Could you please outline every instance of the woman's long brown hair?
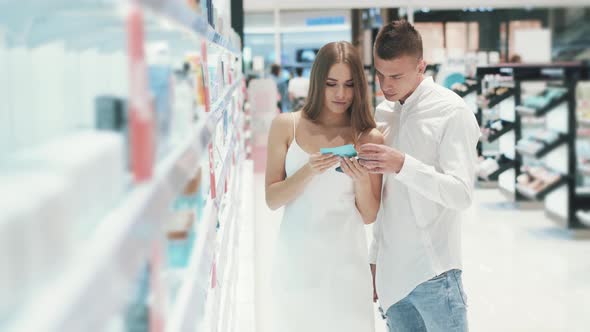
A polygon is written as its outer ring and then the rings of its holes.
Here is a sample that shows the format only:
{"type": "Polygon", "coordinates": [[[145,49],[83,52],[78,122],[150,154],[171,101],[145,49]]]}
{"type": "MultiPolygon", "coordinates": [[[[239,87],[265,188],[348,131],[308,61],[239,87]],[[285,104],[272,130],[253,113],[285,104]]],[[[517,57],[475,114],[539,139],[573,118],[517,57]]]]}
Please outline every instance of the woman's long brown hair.
{"type": "Polygon", "coordinates": [[[354,86],[354,96],[352,104],[348,110],[354,132],[354,137],[355,143],[359,134],[370,128],[376,128],[376,124],[372,113],[369,99],[367,95],[368,86],[360,56],[354,46],[347,42],[341,41],[327,44],[320,49],[313,64],[310,76],[310,81],[309,96],[302,110],[305,115],[313,121],[317,119],[322,111],[324,106],[326,81],[328,76],[329,71],[334,64],[341,63],[349,64],[354,86]]]}

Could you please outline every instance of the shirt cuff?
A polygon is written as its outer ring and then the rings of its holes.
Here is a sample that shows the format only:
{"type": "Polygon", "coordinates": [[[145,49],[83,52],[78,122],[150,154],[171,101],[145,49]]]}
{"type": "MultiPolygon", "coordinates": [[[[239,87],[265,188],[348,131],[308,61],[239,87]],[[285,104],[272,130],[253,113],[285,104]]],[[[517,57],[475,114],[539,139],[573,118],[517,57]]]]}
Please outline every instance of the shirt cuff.
{"type": "Polygon", "coordinates": [[[404,163],[402,167],[398,173],[394,175],[397,181],[403,182],[407,180],[408,179],[413,178],[414,173],[418,169],[421,162],[406,153],[404,163]]]}

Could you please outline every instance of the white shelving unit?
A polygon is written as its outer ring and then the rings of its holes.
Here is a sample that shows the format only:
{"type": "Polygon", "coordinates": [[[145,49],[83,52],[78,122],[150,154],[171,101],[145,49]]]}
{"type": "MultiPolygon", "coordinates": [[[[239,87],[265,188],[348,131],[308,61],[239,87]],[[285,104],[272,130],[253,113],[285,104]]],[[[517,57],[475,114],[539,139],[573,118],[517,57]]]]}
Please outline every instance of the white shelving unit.
{"type": "MultiPolygon", "coordinates": [[[[133,187],[113,210],[107,213],[84,246],[79,249],[75,256],[56,280],[35,291],[35,295],[24,305],[6,331],[12,332],[33,331],[57,331],[61,332],[104,331],[105,322],[125,309],[131,288],[143,264],[149,260],[153,242],[163,239],[164,234],[160,223],[170,217],[172,204],[186,184],[194,177],[200,161],[207,153],[208,146],[214,139],[217,127],[242,87],[243,79],[239,74],[217,99],[211,102],[211,111],[194,124],[187,137],[156,165],[153,177],[148,181],[133,187]]],[[[238,231],[237,216],[242,215],[242,186],[245,169],[241,165],[245,156],[242,142],[237,140],[242,128],[232,128],[243,123],[243,115],[239,109],[235,114],[238,118],[230,127],[229,144],[222,159],[222,167],[216,184],[217,198],[208,200],[202,218],[194,225],[197,236],[176,300],[168,312],[165,331],[194,331],[213,315],[204,311],[206,304],[226,320],[236,315],[229,304],[235,302],[235,288],[239,258],[236,254],[238,231]],[[218,287],[212,290],[209,285],[211,263],[216,256],[218,269],[221,273],[218,287]],[[223,307],[209,304],[216,296],[220,296],[223,307]],[[228,174],[231,182],[228,192],[224,194],[228,174]],[[221,225],[220,232],[216,230],[218,221],[221,225]]],[[[188,10],[186,2],[178,0],[140,0],[140,4],[157,15],[168,19],[178,28],[189,31],[197,39],[204,39],[210,44],[216,44],[218,52],[229,53],[239,59],[240,46],[235,34],[228,35],[214,30],[202,16],[188,10]]],[[[67,0],[54,3],[53,8],[67,5],[67,0]]],[[[98,1],[85,1],[89,5],[99,5],[98,1]]],[[[224,331],[230,329],[228,322],[224,321],[224,331]]],[[[211,326],[218,323],[210,321],[211,326]]]]}

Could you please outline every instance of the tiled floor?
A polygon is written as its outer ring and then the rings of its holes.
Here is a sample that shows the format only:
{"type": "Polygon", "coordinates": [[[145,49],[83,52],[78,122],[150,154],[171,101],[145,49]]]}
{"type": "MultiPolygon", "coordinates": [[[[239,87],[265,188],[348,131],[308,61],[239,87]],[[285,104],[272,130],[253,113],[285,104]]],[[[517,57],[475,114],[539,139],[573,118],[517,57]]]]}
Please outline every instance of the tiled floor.
{"type": "MultiPolygon", "coordinates": [[[[470,330],[477,332],[498,331],[531,332],[560,331],[575,332],[590,331],[590,235],[586,233],[573,233],[561,229],[545,217],[542,210],[525,211],[516,209],[495,189],[477,189],[476,202],[465,215],[463,236],[464,268],[464,279],[466,291],[469,297],[469,310],[470,330]]],[[[257,332],[270,332],[269,321],[274,308],[268,306],[270,291],[268,284],[270,262],[282,211],[272,212],[267,209],[264,202],[264,179],[262,175],[256,175],[256,234],[257,332]]],[[[377,332],[384,332],[385,328],[379,318],[377,332]]]]}

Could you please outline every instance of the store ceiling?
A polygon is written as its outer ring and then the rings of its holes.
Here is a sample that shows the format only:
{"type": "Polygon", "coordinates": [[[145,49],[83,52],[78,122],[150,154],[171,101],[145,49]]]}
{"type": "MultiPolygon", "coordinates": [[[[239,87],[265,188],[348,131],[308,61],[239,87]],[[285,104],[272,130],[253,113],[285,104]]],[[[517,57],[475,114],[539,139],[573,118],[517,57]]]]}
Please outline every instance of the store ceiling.
{"type": "Polygon", "coordinates": [[[483,8],[512,8],[537,7],[579,7],[588,6],[588,0],[479,0],[372,0],[326,0],[322,1],[312,0],[244,0],[244,5],[245,11],[264,11],[276,9],[331,9],[370,8],[394,8],[411,6],[416,9],[426,8],[433,9],[444,9],[483,8]]]}

